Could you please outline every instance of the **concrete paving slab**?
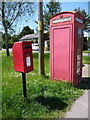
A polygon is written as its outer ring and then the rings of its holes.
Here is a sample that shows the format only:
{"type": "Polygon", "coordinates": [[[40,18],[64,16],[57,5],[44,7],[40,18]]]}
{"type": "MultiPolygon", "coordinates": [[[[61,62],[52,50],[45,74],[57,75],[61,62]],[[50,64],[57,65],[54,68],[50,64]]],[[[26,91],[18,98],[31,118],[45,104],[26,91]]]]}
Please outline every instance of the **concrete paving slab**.
{"type": "Polygon", "coordinates": [[[87,64],[86,63],[82,69],[82,77],[90,77],[90,65],[87,64]]]}
{"type": "Polygon", "coordinates": [[[80,97],[80,98],[76,100],[72,106],[70,111],[66,113],[65,119],[66,118],[88,118],[88,90],[85,90],[84,95],[80,97]]]}

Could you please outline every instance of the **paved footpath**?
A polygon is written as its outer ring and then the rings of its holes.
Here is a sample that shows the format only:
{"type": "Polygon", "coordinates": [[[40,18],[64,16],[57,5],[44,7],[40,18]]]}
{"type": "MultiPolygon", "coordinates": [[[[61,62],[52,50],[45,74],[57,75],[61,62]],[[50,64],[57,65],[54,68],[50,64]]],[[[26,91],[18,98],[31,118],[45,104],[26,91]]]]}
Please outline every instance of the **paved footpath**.
{"type": "Polygon", "coordinates": [[[80,97],[80,98],[76,100],[72,106],[70,111],[66,113],[65,119],[66,118],[88,118],[88,90],[85,90],[84,95],[80,97]]]}
{"type": "MultiPolygon", "coordinates": [[[[79,97],[73,104],[71,107],[71,109],[68,113],[67,111],[65,118],[89,118],[90,120],[90,115],[88,113],[88,102],[89,104],[88,100],[88,96],[90,96],[90,90],[85,90],[83,96],[79,97]]],[[[83,72],[82,76],[85,77],[90,77],[89,70],[90,72],[90,65],[85,65],[83,68],[83,72]]]]}

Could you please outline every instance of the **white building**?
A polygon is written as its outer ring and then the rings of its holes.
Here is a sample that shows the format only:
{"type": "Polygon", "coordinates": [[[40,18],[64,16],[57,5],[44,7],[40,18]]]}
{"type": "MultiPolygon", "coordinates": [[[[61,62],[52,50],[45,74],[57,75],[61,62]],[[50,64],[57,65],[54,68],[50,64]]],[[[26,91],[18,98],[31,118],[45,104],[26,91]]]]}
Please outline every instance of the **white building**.
{"type": "Polygon", "coordinates": [[[84,37],[88,37],[88,33],[84,31],[84,37]]]}

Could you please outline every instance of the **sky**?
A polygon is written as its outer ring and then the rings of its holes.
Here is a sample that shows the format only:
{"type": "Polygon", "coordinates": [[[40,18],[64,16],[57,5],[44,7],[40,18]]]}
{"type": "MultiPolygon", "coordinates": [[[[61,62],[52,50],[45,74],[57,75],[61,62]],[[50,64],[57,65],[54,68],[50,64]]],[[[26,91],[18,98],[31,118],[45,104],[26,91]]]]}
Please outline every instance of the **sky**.
{"type": "MultiPolygon", "coordinates": [[[[37,4],[36,4],[35,8],[36,6],[34,15],[30,16],[30,20],[28,22],[22,21],[24,22],[20,22],[16,23],[18,24],[16,28],[16,34],[20,33],[22,29],[24,26],[29,26],[32,30],[33,28],[35,33],[37,31],[35,30],[37,26],[37,24],[33,21],[38,21],[38,9],[37,4]]],[[[85,10],[88,14],[88,2],[61,2],[61,8],[62,10],[60,11],[72,11],[76,8],[80,7],[81,9],[85,9],[85,10]]],[[[44,6],[46,3],[47,2],[44,2],[44,6]]]]}
{"type": "Polygon", "coordinates": [[[81,9],[85,9],[85,10],[88,14],[88,2],[61,2],[61,5],[62,11],[67,11],[74,10],[76,8],[80,7],[81,9]]]}
{"type": "MultiPolygon", "coordinates": [[[[72,11],[76,8],[80,7],[81,9],[85,9],[85,10],[88,14],[88,2],[61,2],[61,8],[62,10],[60,11],[72,11]]],[[[37,25],[34,21],[36,20],[37,22],[38,18],[38,9],[36,6],[36,9],[34,17],[31,17],[30,21],[26,23],[24,23],[20,26],[19,31],[22,31],[20,30],[24,27],[22,26],[29,25],[29,26],[32,30],[33,28],[36,33],[35,29],[37,26],[37,25]]],[[[46,4],[45,2],[44,5],[46,4]]]]}

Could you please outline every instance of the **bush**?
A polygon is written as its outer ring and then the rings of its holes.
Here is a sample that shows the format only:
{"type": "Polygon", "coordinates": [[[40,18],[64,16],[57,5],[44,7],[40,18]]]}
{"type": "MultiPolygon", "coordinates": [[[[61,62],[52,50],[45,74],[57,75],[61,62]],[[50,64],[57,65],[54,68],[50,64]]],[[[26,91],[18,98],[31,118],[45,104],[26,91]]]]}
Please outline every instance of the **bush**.
{"type": "Polygon", "coordinates": [[[90,37],[88,37],[88,47],[90,50],[90,37]]]}
{"type": "MultiPolygon", "coordinates": [[[[2,48],[6,49],[6,46],[4,41],[2,44],[2,48]]],[[[9,49],[10,47],[11,49],[14,43],[13,41],[12,43],[7,44],[9,45],[9,49]]]]}
{"type": "Polygon", "coordinates": [[[83,50],[88,50],[88,46],[87,42],[84,42],[83,45],[83,50]]]}
{"type": "Polygon", "coordinates": [[[2,48],[6,49],[4,48],[6,48],[4,41],[2,44],[2,48]]]}
{"type": "Polygon", "coordinates": [[[82,38],[84,39],[83,48],[83,50],[87,50],[88,48],[88,46],[87,37],[82,38]]]}

